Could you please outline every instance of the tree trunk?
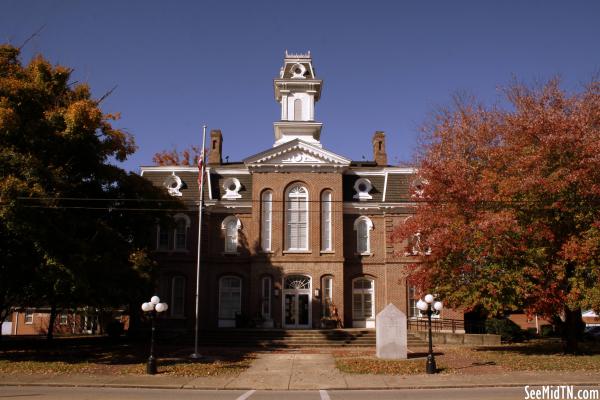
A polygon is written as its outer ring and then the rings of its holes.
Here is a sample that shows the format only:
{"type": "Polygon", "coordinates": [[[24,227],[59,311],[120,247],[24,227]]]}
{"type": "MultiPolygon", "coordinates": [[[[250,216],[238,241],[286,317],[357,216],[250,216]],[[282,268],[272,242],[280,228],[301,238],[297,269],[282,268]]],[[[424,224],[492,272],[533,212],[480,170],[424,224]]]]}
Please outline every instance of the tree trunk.
{"type": "Polygon", "coordinates": [[[3,338],[2,331],[2,327],[4,322],[8,316],[10,312],[10,311],[7,310],[6,312],[1,311],[1,308],[0,311],[0,343],[2,340],[2,336],[3,338]]]}
{"type": "Polygon", "coordinates": [[[53,333],[56,316],[57,311],[56,306],[56,304],[52,304],[51,306],[49,323],[47,333],[47,340],[52,340],[53,338],[53,333]]]}
{"type": "Polygon", "coordinates": [[[565,318],[562,331],[562,336],[564,348],[564,352],[570,354],[575,354],[578,350],[578,344],[582,336],[584,325],[581,314],[581,309],[577,308],[573,310],[566,306],[565,309],[565,318]]]}
{"type": "Polygon", "coordinates": [[[140,327],[140,314],[135,304],[129,304],[129,321],[127,333],[127,337],[133,338],[137,337],[140,327]]]}

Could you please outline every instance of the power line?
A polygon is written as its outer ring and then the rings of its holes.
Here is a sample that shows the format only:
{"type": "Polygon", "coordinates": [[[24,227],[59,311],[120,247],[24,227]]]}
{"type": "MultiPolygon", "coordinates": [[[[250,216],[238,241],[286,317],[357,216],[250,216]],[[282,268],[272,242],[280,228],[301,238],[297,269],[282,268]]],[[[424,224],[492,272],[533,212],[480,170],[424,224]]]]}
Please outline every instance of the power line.
{"type": "MultiPolygon", "coordinates": [[[[197,204],[200,199],[155,199],[133,198],[94,198],[62,197],[17,197],[17,201],[101,201],[124,202],[143,202],[193,204],[197,204]]],[[[435,204],[464,203],[469,201],[462,199],[452,199],[436,200],[417,198],[419,199],[401,199],[393,201],[379,201],[375,200],[371,201],[341,200],[330,200],[328,201],[307,199],[302,201],[308,203],[352,203],[368,205],[369,204],[393,204],[404,203],[409,204],[422,203],[435,204]]],[[[494,204],[498,205],[509,204],[521,204],[552,203],[557,200],[549,200],[545,201],[539,200],[515,200],[509,199],[507,200],[476,200],[469,202],[475,204],[494,204]]],[[[263,203],[262,199],[240,199],[227,204],[242,203],[263,203]]],[[[600,203],[600,198],[595,196],[585,201],[591,203],[600,203]]],[[[289,203],[289,200],[270,200],[269,203],[289,203]]],[[[228,200],[226,199],[204,199],[205,202],[210,201],[228,200]]],[[[0,203],[1,204],[9,203],[5,201],[0,203]]]]}

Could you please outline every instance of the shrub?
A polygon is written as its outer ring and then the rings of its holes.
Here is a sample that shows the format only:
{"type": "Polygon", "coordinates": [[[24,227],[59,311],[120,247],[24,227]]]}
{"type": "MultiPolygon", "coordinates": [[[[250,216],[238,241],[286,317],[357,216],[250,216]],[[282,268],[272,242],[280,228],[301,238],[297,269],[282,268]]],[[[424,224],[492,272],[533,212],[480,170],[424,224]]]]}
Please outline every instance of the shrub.
{"type": "Polygon", "coordinates": [[[106,328],[106,332],[109,337],[115,338],[121,336],[124,332],[124,326],[122,322],[116,320],[112,320],[112,321],[108,323],[106,328]]]}
{"type": "Polygon", "coordinates": [[[501,340],[507,342],[514,342],[523,341],[526,337],[526,332],[522,330],[519,326],[512,321],[508,319],[504,318],[490,318],[492,319],[487,319],[485,323],[486,333],[497,334],[501,336],[501,340]]]}

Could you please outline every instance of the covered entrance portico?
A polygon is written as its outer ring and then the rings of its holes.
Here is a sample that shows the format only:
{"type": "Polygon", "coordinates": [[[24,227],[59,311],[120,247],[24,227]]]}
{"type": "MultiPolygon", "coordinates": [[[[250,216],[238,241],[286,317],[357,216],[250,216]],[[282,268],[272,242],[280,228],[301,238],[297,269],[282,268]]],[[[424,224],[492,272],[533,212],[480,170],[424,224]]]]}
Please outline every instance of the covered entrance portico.
{"type": "Polygon", "coordinates": [[[283,300],[283,327],[289,329],[309,329],[312,325],[311,307],[312,303],[311,290],[311,277],[303,275],[289,275],[284,279],[283,300]]]}

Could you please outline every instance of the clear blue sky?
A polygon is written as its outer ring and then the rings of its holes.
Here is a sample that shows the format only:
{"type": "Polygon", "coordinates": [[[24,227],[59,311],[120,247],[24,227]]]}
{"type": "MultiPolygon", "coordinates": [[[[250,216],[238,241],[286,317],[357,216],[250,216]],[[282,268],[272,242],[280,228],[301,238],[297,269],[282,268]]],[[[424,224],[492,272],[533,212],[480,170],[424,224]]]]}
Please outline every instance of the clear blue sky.
{"type": "Polygon", "coordinates": [[[123,166],[131,171],[150,164],[152,155],[159,150],[199,143],[202,123],[224,131],[224,154],[236,161],[273,146],[272,122],[279,118],[279,108],[273,97],[272,80],[278,74],[285,48],[298,53],[311,49],[317,74],[324,81],[323,96],[316,109],[316,119],[323,122],[322,142],[326,148],[353,159],[371,158],[370,139],[375,129],[387,132],[389,162],[412,159],[418,128],[436,106],[448,104],[452,93],[464,90],[487,102],[497,102],[500,88],[515,76],[529,83],[560,75],[570,90],[600,71],[600,2],[596,1],[295,1],[56,1],[3,0],[0,4],[0,41],[18,45],[44,24],[45,29],[24,48],[23,61],[28,61],[32,54],[40,52],[51,61],[75,68],[73,79],[89,82],[96,97],[118,84],[116,91],[102,104],[105,112],[122,112],[122,120],[116,124],[134,134],[140,149],[123,166]]]}

